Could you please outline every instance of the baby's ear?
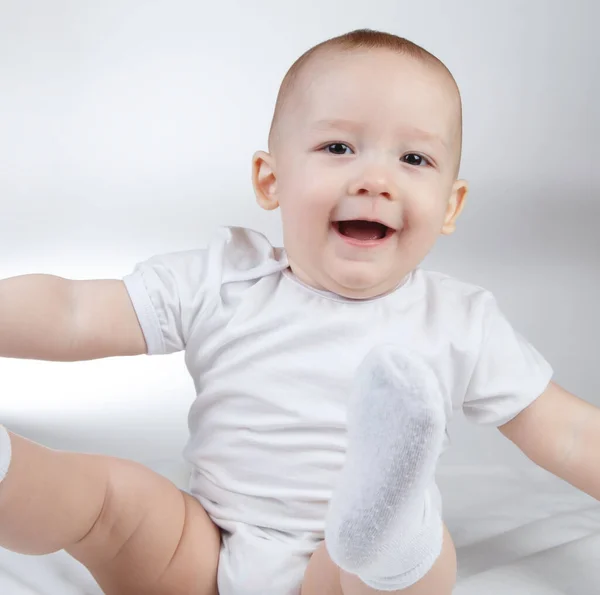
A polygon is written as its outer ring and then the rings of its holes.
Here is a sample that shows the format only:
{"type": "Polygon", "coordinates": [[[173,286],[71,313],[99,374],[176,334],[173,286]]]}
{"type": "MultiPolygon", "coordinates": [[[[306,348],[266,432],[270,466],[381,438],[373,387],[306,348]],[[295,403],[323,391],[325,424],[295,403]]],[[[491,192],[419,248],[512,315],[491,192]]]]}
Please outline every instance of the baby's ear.
{"type": "Polygon", "coordinates": [[[252,162],[252,181],[258,204],[265,210],[275,210],[279,205],[277,197],[277,183],[275,171],[274,157],[270,154],[262,151],[259,151],[254,154],[252,162]]]}
{"type": "Polygon", "coordinates": [[[451,235],[456,229],[456,221],[464,208],[468,191],[468,182],[464,180],[458,180],[453,184],[452,193],[448,203],[446,214],[441,232],[444,235],[451,235]]]}

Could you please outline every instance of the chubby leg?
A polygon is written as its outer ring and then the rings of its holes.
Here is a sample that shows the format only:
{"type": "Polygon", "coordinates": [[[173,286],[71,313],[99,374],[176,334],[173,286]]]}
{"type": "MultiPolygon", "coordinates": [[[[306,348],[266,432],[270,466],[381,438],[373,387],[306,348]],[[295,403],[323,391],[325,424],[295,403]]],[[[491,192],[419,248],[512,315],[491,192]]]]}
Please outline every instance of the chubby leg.
{"type": "Polygon", "coordinates": [[[45,554],[63,549],[87,567],[107,595],[217,595],[216,576],[220,545],[220,532],[197,501],[163,477],[136,463],[111,457],[73,453],[52,450],[9,432],[12,455],[5,478],[0,483],[0,546],[24,554],[45,554]]]}
{"type": "Polygon", "coordinates": [[[374,595],[382,592],[388,595],[451,595],[456,579],[456,555],[455,548],[448,530],[444,526],[444,534],[442,552],[428,573],[413,585],[402,590],[388,591],[379,591],[364,584],[358,577],[340,569],[330,558],[324,542],[312,556],[304,578],[301,595],[374,595]]]}

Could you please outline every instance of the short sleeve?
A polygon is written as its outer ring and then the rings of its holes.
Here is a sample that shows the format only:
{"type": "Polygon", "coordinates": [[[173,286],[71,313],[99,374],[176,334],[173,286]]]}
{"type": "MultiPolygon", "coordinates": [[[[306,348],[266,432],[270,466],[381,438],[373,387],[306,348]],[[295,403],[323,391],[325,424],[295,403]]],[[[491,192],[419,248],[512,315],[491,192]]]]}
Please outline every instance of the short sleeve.
{"type": "Polygon", "coordinates": [[[255,231],[236,227],[220,228],[206,248],[157,256],[137,265],[132,273],[123,278],[146,340],[148,354],[167,354],[185,350],[191,333],[207,331],[217,318],[217,312],[227,305],[227,296],[236,294],[235,289],[246,287],[264,276],[279,272],[287,267],[287,259],[283,250],[272,247],[265,235],[255,231]]]}
{"type": "Polygon", "coordinates": [[[537,350],[513,328],[499,308],[495,299],[490,295],[484,315],[482,341],[463,404],[463,410],[466,417],[478,424],[500,426],[514,418],[544,392],[551,380],[553,373],[551,366],[537,350]]]}
{"type": "Polygon", "coordinates": [[[185,349],[190,330],[196,318],[202,311],[211,295],[211,274],[207,250],[194,250],[157,256],[137,265],[132,273],[123,279],[128,291],[145,338],[149,355],[174,353],[185,349]]]}

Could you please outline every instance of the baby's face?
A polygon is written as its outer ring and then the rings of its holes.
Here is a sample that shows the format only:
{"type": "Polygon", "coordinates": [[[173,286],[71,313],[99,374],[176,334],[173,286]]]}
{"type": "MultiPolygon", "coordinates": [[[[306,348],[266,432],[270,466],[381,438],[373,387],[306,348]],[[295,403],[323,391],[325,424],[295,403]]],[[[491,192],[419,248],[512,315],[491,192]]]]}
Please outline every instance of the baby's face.
{"type": "Polygon", "coordinates": [[[409,58],[387,51],[336,53],[316,61],[302,73],[280,123],[280,140],[271,155],[263,153],[255,156],[255,183],[260,202],[267,208],[281,207],[285,246],[293,272],[307,284],[353,298],[373,297],[393,289],[423,260],[441,233],[451,233],[466,193],[466,183],[455,180],[459,154],[459,97],[450,82],[440,71],[409,58]]]}

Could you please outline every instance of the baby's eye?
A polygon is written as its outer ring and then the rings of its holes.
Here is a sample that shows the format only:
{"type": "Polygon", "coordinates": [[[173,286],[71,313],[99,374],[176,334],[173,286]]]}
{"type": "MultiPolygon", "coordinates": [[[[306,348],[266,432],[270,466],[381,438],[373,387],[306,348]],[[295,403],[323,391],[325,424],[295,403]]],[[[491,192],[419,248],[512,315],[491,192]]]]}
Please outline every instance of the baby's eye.
{"type": "Polygon", "coordinates": [[[429,165],[429,161],[421,155],[413,153],[410,153],[403,156],[401,160],[406,163],[413,166],[417,166],[429,165]]]}
{"type": "Polygon", "coordinates": [[[344,149],[352,150],[346,144],[342,143],[332,143],[323,147],[323,151],[336,155],[343,155],[347,154],[344,149]]]}

